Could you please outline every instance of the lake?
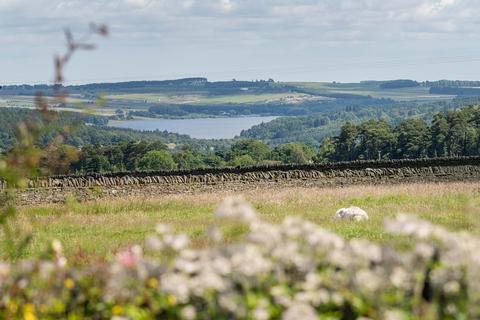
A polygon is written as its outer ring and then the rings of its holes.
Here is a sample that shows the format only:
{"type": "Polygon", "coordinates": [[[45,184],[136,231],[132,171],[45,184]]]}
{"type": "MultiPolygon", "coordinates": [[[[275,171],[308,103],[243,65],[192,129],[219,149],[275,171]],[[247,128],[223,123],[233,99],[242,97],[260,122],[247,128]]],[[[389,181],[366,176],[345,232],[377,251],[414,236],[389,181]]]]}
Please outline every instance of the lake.
{"type": "Polygon", "coordinates": [[[255,125],[268,122],[278,117],[273,116],[269,117],[254,116],[252,117],[221,118],[174,119],[149,119],[118,121],[110,121],[109,126],[120,128],[126,128],[144,131],[153,131],[157,130],[189,135],[193,138],[216,139],[229,139],[239,135],[242,130],[248,129],[255,125]]]}

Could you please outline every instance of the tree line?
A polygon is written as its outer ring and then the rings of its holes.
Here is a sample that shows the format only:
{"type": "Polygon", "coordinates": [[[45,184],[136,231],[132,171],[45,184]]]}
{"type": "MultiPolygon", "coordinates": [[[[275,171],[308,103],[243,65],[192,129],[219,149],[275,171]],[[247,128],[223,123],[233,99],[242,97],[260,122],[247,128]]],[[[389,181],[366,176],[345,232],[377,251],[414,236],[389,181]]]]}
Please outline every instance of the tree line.
{"type": "Polygon", "coordinates": [[[186,145],[176,150],[171,150],[164,144],[160,142],[132,141],[109,146],[86,146],[80,150],[71,163],[69,167],[62,166],[50,167],[50,171],[56,174],[73,173],[88,173],[92,172],[101,173],[108,172],[141,171],[173,170],[178,169],[185,170],[197,168],[244,167],[256,165],[306,163],[311,162],[315,154],[314,149],[302,143],[293,143],[281,145],[273,148],[261,141],[248,139],[235,141],[230,147],[222,150],[198,151],[186,145]]]}
{"type": "Polygon", "coordinates": [[[407,119],[394,126],[383,120],[369,120],[357,125],[348,122],[342,126],[339,135],[325,139],[321,145],[316,161],[340,161],[363,160],[417,158],[452,156],[450,157],[480,155],[480,106],[471,106],[458,110],[435,114],[430,123],[422,119],[416,118],[407,119]]]}

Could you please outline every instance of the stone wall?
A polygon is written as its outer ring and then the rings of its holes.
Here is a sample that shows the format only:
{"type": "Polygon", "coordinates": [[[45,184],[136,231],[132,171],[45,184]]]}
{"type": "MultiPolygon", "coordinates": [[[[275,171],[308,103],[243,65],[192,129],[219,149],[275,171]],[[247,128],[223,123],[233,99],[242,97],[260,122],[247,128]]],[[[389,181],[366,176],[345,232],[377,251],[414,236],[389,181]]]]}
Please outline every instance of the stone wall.
{"type": "Polygon", "coordinates": [[[466,157],[462,158],[443,158],[382,161],[363,161],[305,165],[287,165],[241,168],[202,169],[186,171],[135,172],[104,174],[97,174],[42,177],[30,180],[29,188],[76,188],[132,186],[152,184],[207,183],[221,183],[227,181],[247,181],[330,178],[348,176],[395,176],[402,177],[406,175],[418,174],[427,168],[437,168],[480,165],[480,157],[466,157]]]}
{"type": "Polygon", "coordinates": [[[25,191],[20,197],[20,202],[24,204],[62,202],[70,195],[81,201],[90,200],[101,197],[152,196],[173,193],[186,193],[208,191],[243,190],[267,186],[271,188],[290,186],[338,186],[356,184],[385,184],[411,182],[476,181],[480,181],[480,157],[449,159],[387,161],[375,162],[358,162],[318,165],[261,167],[240,169],[232,168],[221,170],[208,169],[192,171],[155,172],[149,173],[142,172],[102,175],[95,174],[83,176],[63,176],[35,179],[30,182],[31,188],[25,191]]]}

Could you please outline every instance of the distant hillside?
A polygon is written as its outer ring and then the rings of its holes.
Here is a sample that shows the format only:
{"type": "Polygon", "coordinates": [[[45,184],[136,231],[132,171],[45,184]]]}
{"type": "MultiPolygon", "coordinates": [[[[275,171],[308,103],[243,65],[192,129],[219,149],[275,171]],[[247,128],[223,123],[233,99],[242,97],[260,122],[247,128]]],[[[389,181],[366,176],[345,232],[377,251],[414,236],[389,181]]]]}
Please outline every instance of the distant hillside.
{"type": "MultiPolygon", "coordinates": [[[[206,78],[185,78],[183,79],[156,81],[132,81],[112,83],[97,83],[78,85],[65,86],[61,88],[71,93],[116,93],[120,92],[125,93],[151,93],[174,92],[204,92],[214,95],[238,93],[247,93],[284,92],[292,89],[280,85],[276,85],[273,80],[245,81],[238,81],[234,80],[230,81],[209,82],[206,78]]],[[[9,95],[32,95],[39,91],[49,94],[53,93],[53,86],[45,85],[12,85],[5,86],[0,90],[0,94],[9,95]]]]}

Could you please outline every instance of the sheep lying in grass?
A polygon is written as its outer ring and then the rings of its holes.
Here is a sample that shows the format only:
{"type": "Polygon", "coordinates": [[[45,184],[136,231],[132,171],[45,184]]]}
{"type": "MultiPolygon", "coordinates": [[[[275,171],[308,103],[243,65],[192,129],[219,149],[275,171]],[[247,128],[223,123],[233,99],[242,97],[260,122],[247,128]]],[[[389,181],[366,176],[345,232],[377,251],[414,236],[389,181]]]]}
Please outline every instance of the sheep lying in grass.
{"type": "Polygon", "coordinates": [[[350,208],[342,208],[337,211],[335,215],[336,220],[337,219],[342,219],[358,221],[367,220],[369,219],[368,214],[362,209],[358,207],[352,206],[348,207],[350,208]]]}

